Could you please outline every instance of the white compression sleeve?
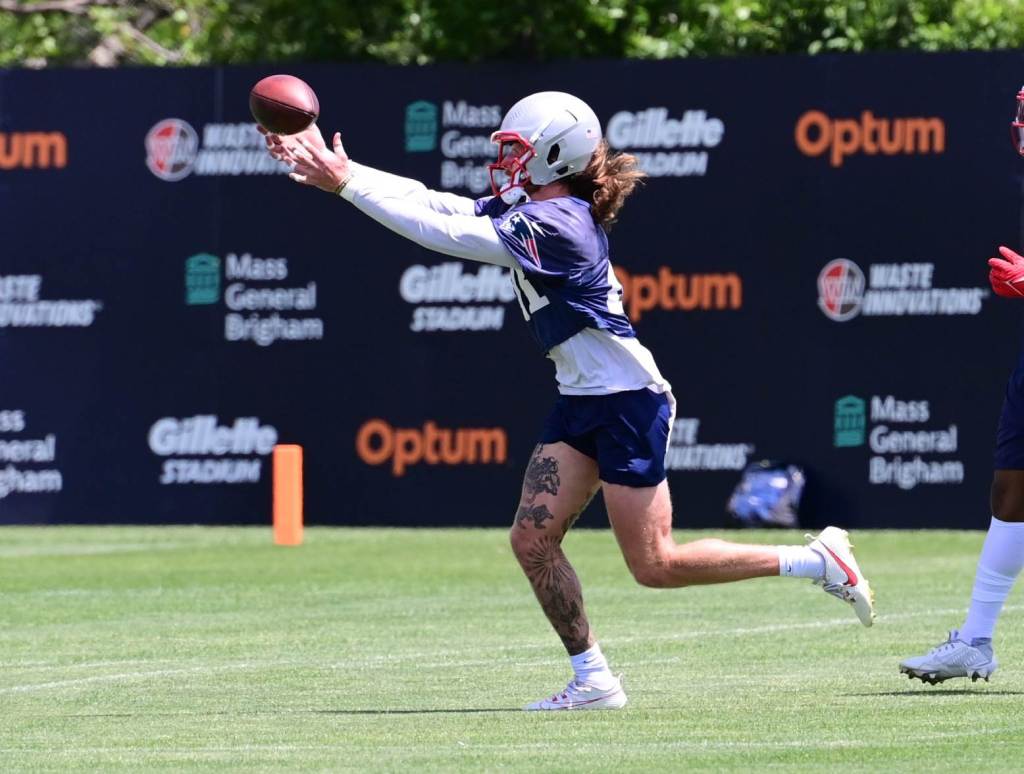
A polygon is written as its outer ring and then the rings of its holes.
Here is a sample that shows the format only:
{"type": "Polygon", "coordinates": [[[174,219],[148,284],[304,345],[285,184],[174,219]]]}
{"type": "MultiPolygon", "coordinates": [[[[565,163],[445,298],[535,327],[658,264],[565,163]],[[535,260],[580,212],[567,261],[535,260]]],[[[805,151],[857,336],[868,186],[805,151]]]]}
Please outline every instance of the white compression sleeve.
{"type": "Polygon", "coordinates": [[[471,198],[429,189],[419,181],[390,173],[350,161],[351,172],[360,177],[361,190],[372,189],[393,198],[401,198],[411,200],[442,214],[451,215],[475,215],[475,200],[471,198]]]}
{"type": "Polygon", "coordinates": [[[374,185],[374,174],[354,175],[343,191],[341,196],[363,212],[394,232],[426,248],[459,258],[509,267],[516,266],[515,260],[499,239],[489,218],[465,214],[444,214],[415,199],[395,197],[374,185]]]}

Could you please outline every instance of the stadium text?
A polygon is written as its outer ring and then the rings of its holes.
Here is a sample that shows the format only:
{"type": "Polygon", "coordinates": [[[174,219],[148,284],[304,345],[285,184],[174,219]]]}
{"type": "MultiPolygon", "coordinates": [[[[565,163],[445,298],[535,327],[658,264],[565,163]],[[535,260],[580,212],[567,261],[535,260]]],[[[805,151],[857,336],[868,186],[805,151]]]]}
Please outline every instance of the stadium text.
{"type": "Polygon", "coordinates": [[[273,426],[261,424],[257,417],[236,418],[231,425],[221,425],[215,415],[197,415],[184,418],[165,417],[158,420],[152,425],[148,435],[148,444],[153,453],[160,456],[189,455],[167,459],[163,463],[159,480],[160,484],[230,484],[259,483],[262,471],[262,460],[257,456],[245,458],[209,459],[209,456],[223,457],[230,455],[270,455],[277,441],[278,432],[273,426]],[[195,457],[206,454],[206,459],[195,457]]]}
{"type": "Polygon", "coordinates": [[[707,150],[719,146],[724,137],[725,125],[722,120],[708,116],[706,110],[686,110],[680,119],[671,118],[668,107],[658,106],[636,111],[618,111],[608,119],[606,136],[610,147],[632,151],[636,155],[640,167],[651,177],[673,177],[704,176],[707,172],[709,157],[707,150]]]}
{"type": "Polygon", "coordinates": [[[413,312],[409,330],[416,332],[441,331],[479,331],[502,330],[505,318],[505,308],[497,304],[512,302],[516,296],[507,271],[497,266],[482,266],[474,272],[466,271],[463,263],[452,261],[433,266],[413,265],[404,270],[399,281],[399,294],[405,302],[417,305],[413,312]],[[465,305],[439,306],[425,306],[421,303],[456,302],[465,305]]]}
{"type": "Polygon", "coordinates": [[[274,427],[260,424],[259,419],[255,417],[237,418],[231,426],[219,425],[216,415],[198,415],[182,419],[164,417],[153,424],[148,435],[148,442],[151,449],[157,455],[166,456],[174,454],[211,454],[215,455],[236,454],[270,454],[277,441],[277,432],[274,427]]]}

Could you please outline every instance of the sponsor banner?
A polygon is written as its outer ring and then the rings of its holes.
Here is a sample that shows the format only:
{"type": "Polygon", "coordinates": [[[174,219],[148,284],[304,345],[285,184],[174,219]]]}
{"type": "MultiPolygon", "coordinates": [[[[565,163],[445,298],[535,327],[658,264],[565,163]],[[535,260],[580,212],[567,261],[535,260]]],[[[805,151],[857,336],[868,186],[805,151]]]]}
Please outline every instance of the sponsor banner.
{"type": "Polygon", "coordinates": [[[218,256],[206,253],[193,255],[185,261],[185,305],[193,306],[223,305],[226,311],[223,321],[223,340],[230,342],[247,342],[266,347],[278,342],[317,341],[324,339],[324,321],[315,315],[318,302],[318,287],[315,280],[296,285],[289,277],[289,263],[287,258],[258,258],[249,253],[227,253],[223,262],[218,256]]]}
{"type": "Polygon", "coordinates": [[[424,100],[418,100],[407,105],[405,111],[405,149],[407,153],[439,153],[442,159],[439,172],[439,184],[442,189],[466,192],[478,197],[490,193],[490,181],[487,166],[496,158],[496,147],[490,141],[490,134],[499,128],[505,110],[498,104],[473,104],[463,99],[443,99],[440,104],[424,100]]]}
{"type": "Polygon", "coordinates": [[[834,444],[836,448],[853,449],[864,448],[870,453],[867,462],[867,482],[873,486],[893,486],[905,491],[920,486],[961,485],[965,478],[965,465],[959,454],[959,428],[955,422],[945,422],[935,417],[929,400],[904,400],[891,395],[873,395],[867,400],[855,395],[847,395],[836,400],[834,414],[834,444]]]}
{"type": "Polygon", "coordinates": [[[179,418],[165,417],[156,420],[149,429],[147,440],[151,453],[162,460],[158,481],[162,485],[203,484],[256,484],[262,479],[264,458],[271,454],[278,438],[276,427],[264,424],[256,417],[243,417],[221,425],[217,416],[210,414],[179,418]]]}
{"type": "Polygon", "coordinates": [[[740,276],[737,272],[684,274],[674,272],[670,266],[660,266],[656,274],[632,274],[621,266],[615,266],[614,271],[623,287],[623,303],[632,322],[637,322],[650,310],[680,311],[739,310],[743,304],[743,284],[740,276]]]}
{"type": "Polygon", "coordinates": [[[16,131],[12,132],[0,132],[0,171],[24,169],[29,170],[38,169],[43,170],[62,169],[68,165],[68,141],[66,135],[58,131],[16,131]]]}
{"type": "Polygon", "coordinates": [[[0,501],[12,495],[56,494],[62,491],[64,484],[63,475],[57,464],[57,435],[52,432],[41,432],[29,423],[28,413],[21,409],[0,409],[0,501]]]}
{"type": "Polygon", "coordinates": [[[262,136],[251,121],[236,123],[209,123],[201,126],[198,131],[187,121],[177,118],[166,118],[154,124],[145,137],[146,167],[159,179],[169,182],[176,182],[192,175],[200,177],[219,176],[235,177],[240,176],[286,174],[290,171],[287,164],[275,160],[269,156],[262,136]]]}
{"type": "Polygon", "coordinates": [[[862,111],[858,118],[832,118],[819,110],[809,110],[797,120],[794,133],[797,148],[803,155],[813,157],[827,157],[831,167],[840,168],[848,158],[855,155],[942,155],[946,149],[946,123],[939,117],[879,118],[870,110],[862,111]]]}
{"type": "Polygon", "coordinates": [[[467,465],[501,465],[508,459],[508,434],[500,427],[478,428],[442,428],[432,421],[424,422],[421,427],[395,427],[383,419],[376,418],[365,421],[357,432],[355,442],[358,458],[368,466],[386,466],[394,477],[402,477],[412,466],[423,465],[462,466],[467,465]]]}
{"type": "Polygon", "coordinates": [[[710,115],[706,109],[693,109],[673,110],[665,106],[654,106],[635,111],[621,110],[614,112],[607,120],[604,131],[609,146],[615,150],[626,151],[635,155],[641,168],[651,177],[703,177],[708,173],[710,156],[725,139],[725,123],[720,118],[710,115]]]}
{"type": "Polygon", "coordinates": [[[827,263],[818,275],[818,306],[828,318],[837,322],[845,322],[859,315],[882,317],[925,317],[977,315],[981,312],[983,302],[992,295],[987,287],[971,287],[949,288],[933,286],[936,267],[934,263],[871,263],[866,274],[857,263],[840,257],[827,263]]]}
{"type": "Polygon", "coordinates": [[[698,439],[701,419],[695,418],[677,417],[673,424],[666,457],[666,469],[670,471],[741,471],[748,463],[755,450],[754,443],[718,442],[709,443],[698,439]]]}
{"type": "Polygon", "coordinates": [[[498,331],[504,328],[508,304],[516,299],[508,270],[492,265],[469,264],[459,261],[450,261],[432,265],[415,264],[403,270],[399,282],[399,294],[402,300],[413,307],[409,327],[412,332],[461,331],[498,331]]]}
{"type": "Polygon", "coordinates": [[[104,305],[98,299],[46,299],[42,297],[43,276],[38,274],[25,275],[0,275],[0,329],[49,328],[84,328],[92,326],[104,305]]]}
{"type": "MultiPolygon", "coordinates": [[[[11,71],[4,74],[0,127],[0,522],[175,522],[270,523],[272,445],[281,442],[304,447],[307,524],[507,526],[519,498],[523,473],[557,393],[552,364],[537,347],[520,313],[553,301],[505,269],[434,253],[400,238],[343,200],[288,181],[252,125],[245,98],[266,67],[11,71]],[[57,107],[39,94],[74,94],[57,107]]],[[[801,518],[851,527],[983,527],[995,425],[1020,342],[1022,305],[989,294],[985,260],[1021,230],[1023,164],[1006,137],[1018,87],[1019,53],[900,55],[526,64],[510,79],[507,63],[400,68],[356,63],[294,66],[319,95],[324,134],[340,131],[354,160],[467,197],[488,196],[493,133],[508,107],[533,90],[554,88],[578,94],[594,107],[612,149],[635,153],[652,179],[629,197],[608,237],[613,293],[597,303],[621,304],[680,403],[666,458],[681,527],[718,527],[744,467],[763,458],[791,462],[807,472],[801,518]]],[[[507,226],[528,255],[539,243],[523,221],[510,217],[507,226]]],[[[584,514],[580,525],[604,526],[604,519],[584,514]]]]}

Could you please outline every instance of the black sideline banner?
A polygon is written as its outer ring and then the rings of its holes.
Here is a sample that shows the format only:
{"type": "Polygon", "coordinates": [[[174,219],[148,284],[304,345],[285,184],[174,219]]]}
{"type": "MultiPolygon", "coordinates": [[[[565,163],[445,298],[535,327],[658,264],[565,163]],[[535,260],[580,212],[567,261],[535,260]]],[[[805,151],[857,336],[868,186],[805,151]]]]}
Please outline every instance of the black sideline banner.
{"type": "MultiPolygon", "coordinates": [[[[248,88],[272,68],[1,72],[0,96],[0,523],[269,523],[271,448],[280,441],[305,447],[308,524],[503,525],[511,523],[523,468],[556,393],[552,366],[535,350],[504,272],[423,251],[390,233],[336,198],[293,184],[265,154],[247,113],[248,88]]],[[[1007,129],[1024,70],[1020,53],[899,55],[409,68],[357,65],[288,68],[318,91],[325,135],[339,129],[353,159],[473,197],[487,195],[488,137],[512,102],[535,90],[576,92],[597,110],[611,146],[637,154],[651,177],[611,234],[612,253],[637,331],[673,385],[680,409],[668,456],[678,526],[721,525],[725,503],[747,461],[769,458],[799,463],[808,471],[805,521],[868,527],[984,527],[994,434],[1005,381],[1016,360],[1022,305],[992,297],[985,262],[999,244],[1021,246],[1021,162],[1011,148],[1007,129]]]]}

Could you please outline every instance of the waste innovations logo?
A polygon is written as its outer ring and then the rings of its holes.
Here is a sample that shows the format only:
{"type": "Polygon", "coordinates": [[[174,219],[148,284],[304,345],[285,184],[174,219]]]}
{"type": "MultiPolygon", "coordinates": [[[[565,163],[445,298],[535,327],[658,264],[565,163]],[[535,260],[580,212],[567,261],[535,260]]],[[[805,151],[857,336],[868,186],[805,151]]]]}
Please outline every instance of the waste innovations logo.
{"type": "Polygon", "coordinates": [[[828,262],[817,276],[818,306],[829,319],[839,322],[845,322],[857,316],[972,316],[980,313],[983,301],[992,295],[988,289],[982,287],[948,288],[933,287],[935,263],[878,263],[869,265],[867,277],[857,264],[844,258],[828,262]]]}
{"type": "Polygon", "coordinates": [[[756,451],[753,443],[705,443],[697,441],[700,422],[698,418],[676,418],[673,423],[666,458],[666,466],[667,470],[688,471],[705,471],[742,470],[748,463],[748,458],[756,451]]]}
{"type": "Polygon", "coordinates": [[[617,111],[608,119],[605,134],[608,143],[613,149],[627,151],[635,155],[641,168],[651,177],[704,177],[708,172],[709,152],[721,145],[725,134],[725,124],[721,119],[711,116],[703,109],[679,109],[662,106],[654,106],[635,111],[617,111]]]}
{"type": "Polygon", "coordinates": [[[57,452],[57,435],[51,432],[44,435],[30,429],[27,412],[20,409],[0,409],[0,501],[12,494],[50,494],[63,491],[63,479],[61,471],[55,467],[57,452]]]}
{"type": "Polygon", "coordinates": [[[487,165],[496,158],[496,147],[490,141],[490,134],[499,127],[503,116],[501,106],[496,104],[486,105],[472,104],[463,99],[440,101],[440,111],[435,103],[423,100],[412,102],[405,108],[405,151],[411,153],[433,152],[439,151],[442,158],[439,177],[439,187],[446,190],[461,189],[479,196],[490,191],[490,180],[487,165]]]}
{"type": "Polygon", "coordinates": [[[410,152],[430,152],[435,150],[437,143],[437,118],[438,112],[435,104],[424,100],[420,100],[409,104],[406,109],[405,118],[405,151],[410,152]]]}
{"type": "Polygon", "coordinates": [[[67,167],[68,144],[66,135],[57,131],[45,132],[32,131],[28,132],[0,132],[0,171],[19,169],[61,169],[67,167]]]}
{"type": "Polygon", "coordinates": [[[403,428],[393,426],[383,419],[375,418],[363,423],[356,434],[355,447],[358,458],[367,465],[376,466],[388,464],[393,477],[403,477],[409,468],[420,464],[454,466],[488,464],[504,464],[507,460],[508,439],[506,431],[501,427],[479,428],[442,428],[432,421],[427,421],[420,427],[403,428]]]}
{"type": "Polygon", "coordinates": [[[653,310],[682,311],[739,310],[743,304],[743,285],[741,277],[734,272],[712,273],[677,274],[669,267],[661,266],[656,274],[632,274],[616,265],[613,272],[623,288],[623,303],[632,322],[638,322],[644,314],[653,310]]]}
{"type": "Polygon", "coordinates": [[[431,266],[416,264],[404,269],[399,281],[399,294],[405,302],[414,306],[409,329],[414,332],[453,331],[494,331],[503,329],[505,319],[505,305],[515,300],[515,293],[508,271],[497,266],[483,264],[473,271],[467,271],[463,262],[453,261],[431,266]]]}
{"type": "Polygon", "coordinates": [[[275,427],[262,424],[258,417],[241,417],[228,424],[221,425],[216,415],[197,415],[183,418],[165,417],[155,420],[147,435],[148,446],[153,454],[164,459],[159,480],[160,484],[255,484],[261,480],[263,462],[261,458],[270,455],[279,435],[275,427]]]}
{"type": "Polygon", "coordinates": [[[222,299],[226,310],[223,329],[225,340],[231,342],[251,342],[263,347],[279,342],[316,341],[324,339],[324,323],[322,318],[314,316],[318,303],[318,286],[314,280],[298,285],[290,282],[286,285],[275,284],[291,279],[288,258],[259,258],[247,253],[228,253],[223,263],[223,280],[226,284],[222,293],[221,259],[209,253],[198,253],[184,261],[184,299],[187,306],[217,305],[222,299]]]}
{"type": "Polygon", "coordinates": [[[267,153],[265,142],[253,123],[210,123],[202,126],[202,139],[190,123],[179,118],[166,118],[156,123],[145,136],[146,165],[155,176],[164,181],[173,182],[179,181],[193,174],[197,176],[245,176],[289,173],[290,168],[287,164],[275,160],[267,153]]]}
{"type": "Polygon", "coordinates": [[[49,300],[41,298],[43,281],[43,275],[0,275],[0,328],[82,328],[92,326],[98,314],[103,308],[103,302],[94,299],[78,300],[61,299],[49,300]]]}
{"type": "Polygon", "coordinates": [[[958,453],[958,427],[955,423],[935,425],[933,408],[928,400],[901,400],[892,395],[872,395],[868,401],[854,395],[847,395],[836,399],[833,420],[833,443],[835,447],[853,449],[867,445],[871,455],[868,460],[868,480],[871,485],[882,486],[891,485],[907,491],[921,485],[953,485],[964,481],[964,465],[961,459],[950,458],[958,453]]]}

